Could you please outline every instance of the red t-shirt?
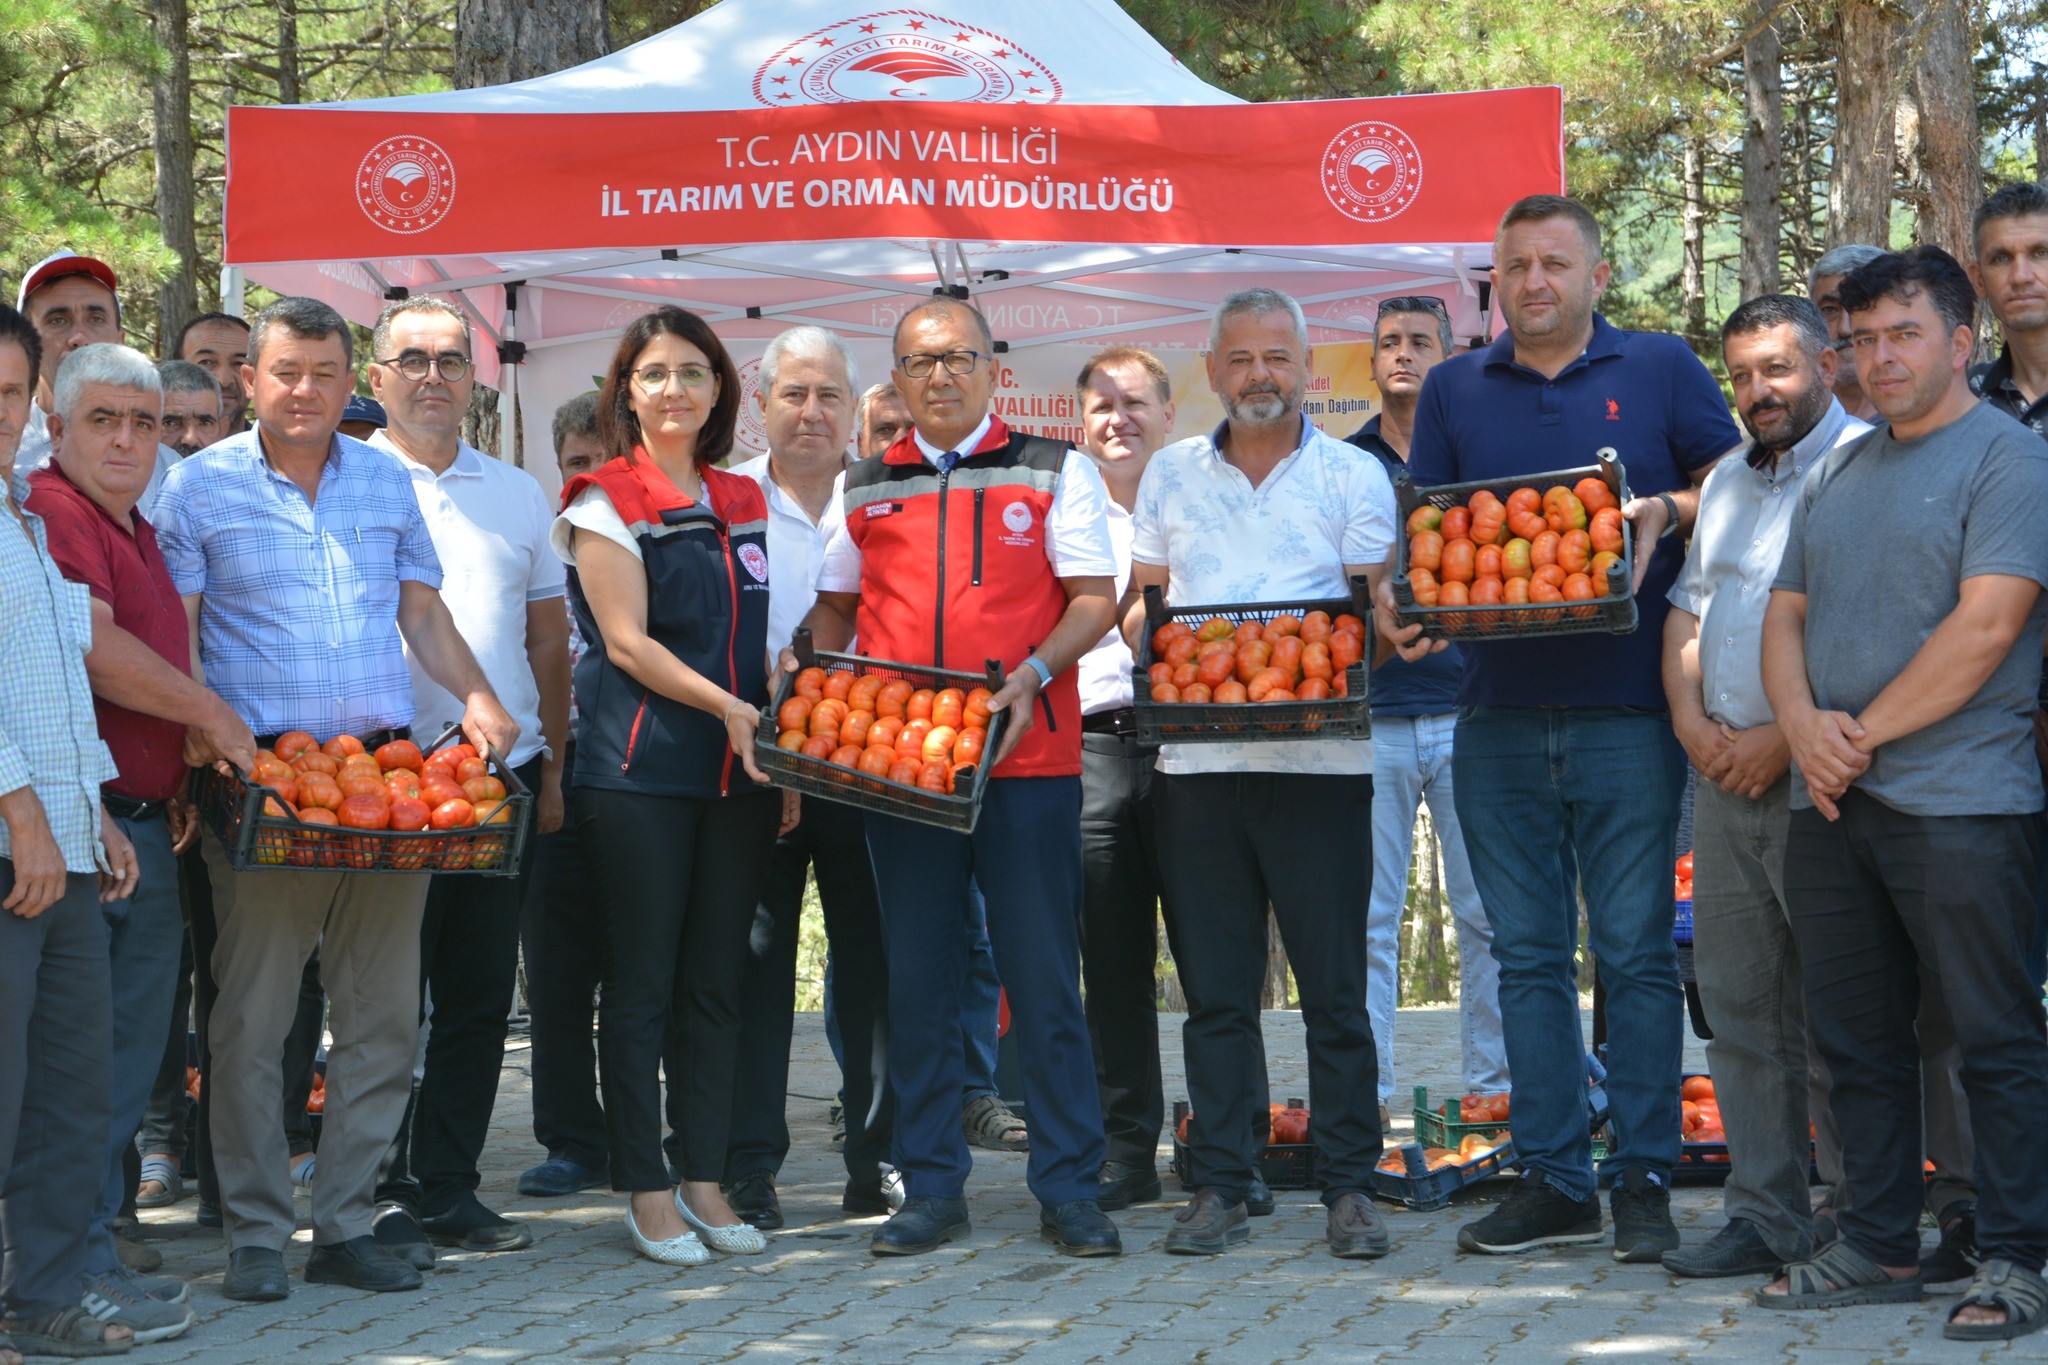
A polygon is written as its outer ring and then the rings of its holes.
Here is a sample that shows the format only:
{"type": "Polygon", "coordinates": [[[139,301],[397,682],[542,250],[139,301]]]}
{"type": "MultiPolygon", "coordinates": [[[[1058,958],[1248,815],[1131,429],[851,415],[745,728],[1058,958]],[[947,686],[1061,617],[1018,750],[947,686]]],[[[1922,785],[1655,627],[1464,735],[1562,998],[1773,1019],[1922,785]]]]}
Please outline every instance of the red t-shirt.
{"type": "MultiPolygon", "coordinates": [[[[30,474],[27,509],[43,519],[51,555],[65,577],[86,586],[93,597],[109,605],[116,625],[137,637],[173,667],[189,675],[191,666],[187,616],[151,527],[138,511],[132,513],[132,535],[52,465],[30,474]]],[[[178,792],[187,771],[183,758],[184,726],[120,707],[95,695],[99,733],[113,754],[120,775],[106,789],[136,801],[161,800],[178,792]]]]}

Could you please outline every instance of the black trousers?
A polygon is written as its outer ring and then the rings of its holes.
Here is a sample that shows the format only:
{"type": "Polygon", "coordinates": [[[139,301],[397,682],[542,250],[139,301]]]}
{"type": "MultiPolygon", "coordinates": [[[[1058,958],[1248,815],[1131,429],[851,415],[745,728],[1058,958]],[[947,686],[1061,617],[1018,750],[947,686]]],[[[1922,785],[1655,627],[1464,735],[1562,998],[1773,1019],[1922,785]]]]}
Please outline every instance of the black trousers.
{"type": "Polygon", "coordinates": [[[1265,1067],[1259,1010],[1267,958],[1266,915],[1270,903],[1295,974],[1308,1046],[1312,1135],[1323,1164],[1325,1204],[1346,1193],[1366,1192],[1383,1144],[1377,1109],[1377,1056],[1367,1006],[1366,928],[1370,885],[1372,780],[1369,776],[1239,773],[1158,776],[1158,837],[1176,960],[1188,1001],[1184,1046],[1191,1102],[1190,1154],[1196,1186],[1240,1201],[1256,1168],[1255,1090],[1248,1081],[1265,1067]]]}
{"type": "Polygon", "coordinates": [[[1106,1161],[1147,1169],[1154,1167],[1165,1109],[1158,1040],[1157,970],[1161,885],[1155,816],[1155,751],[1139,747],[1135,734],[1083,734],[1081,830],[1084,888],[1081,947],[1085,1006],[1105,1127],[1106,1161]]]}
{"type": "Polygon", "coordinates": [[[685,1066],[669,1078],[671,1112],[684,1121],[678,1136],[679,1174],[684,1181],[719,1182],[729,1144],[731,1108],[740,1031],[741,980],[754,913],[767,880],[780,816],[780,794],[772,790],[741,790],[717,799],[666,797],[586,787],[579,791],[579,826],[609,921],[609,947],[599,1013],[599,1060],[613,1188],[622,1191],[653,1191],[671,1187],[663,1161],[660,1069],[672,1020],[685,1066]]]}
{"type": "Polygon", "coordinates": [[[874,1182],[890,1150],[894,1110],[886,1080],[888,978],[879,907],[862,815],[855,807],[824,800],[805,800],[799,825],[776,843],[766,888],[753,919],[741,989],[741,1027],[725,1181],[758,1172],[778,1173],[791,1145],[786,1105],[799,925],[807,871],[814,866],[834,970],[834,1003],[845,1048],[843,1103],[847,1126],[844,1160],[850,1180],[874,1182]]]}
{"type": "Polygon", "coordinates": [[[606,1168],[608,1147],[603,1109],[598,1099],[594,1037],[594,1012],[606,954],[605,918],[592,896],[593,874],[577,825],[582,793],[566,786],[564,827],[536,839],[536,862],[521,911],[520,934],[524,953],[530,1022],[534,1137],[551,1158],[566,1158],[594,1171],[606,1168]]]}
{"type": "MultiPolygon", "coordinates": [[[[520,914],[538,843],[528,836],[517,875],[510,879],[472,875],[434,876],[423,912],[420,962],[422,1014],[426,1029],[425,1064],[380,1175],[376,1199],[404,1202],[427,1218],[445,1213],[480,1186],[478,1166],[495,1103],[517,977],[520,914]]],[[[514,771],[529,791],[539,790],[543,761],[537,756],[514,771]]]]}
{"type": "MultiPolygon", "coordinates": [[[[196,1167],[200,1202],[210,1208],[219,1208],[219,1190],[211,1143],[209,1095],[205,1081],[212,1068],[209,1040],[210,1017],[219,994],[212,970],[212,956],[218,939],[210,877],[197,843],[179,858],[180,891],[190,931],[193,959],[192,1012],[199,1067],[202,1077],[195,1128],[196,1150],[191,1159],[196,1167]]],[[[306,1107],[314,1078],[317,1055],[324,1031],[324,994],[319,975],[319,957],[316,949],[302,973],[299,1009],[283,1046],[284,1091],[281,1102],[281,1123],[293,1157],[315,1150],[314,1134],[306,1107]]]]}
{"type": "Polygon", "coordinates": [[[1976,1140],[1978,1250],[2039,1272],[2048,1253],[2048,1051],[2048,1016],[2025,963],[2034,923],[2033,880],[2041,840],[2039,815],[1914,817],[1852,787],[1832,823],[1812,809],[1793,811],[1786,854],[1787,908],[1804,965],[1808,1029],[1832,1075],[1831,1104],[1844,1137],[1843,1166],[1854,1199],[1838,1213],[1843,1236],[1882,1265],[1911,1265],[1917,1257],[1923,1192],[1920,1051],[1915,1032],[1923,964],[1947,1006],[1962,1059],[1961,1076],[1976,1140]]]}

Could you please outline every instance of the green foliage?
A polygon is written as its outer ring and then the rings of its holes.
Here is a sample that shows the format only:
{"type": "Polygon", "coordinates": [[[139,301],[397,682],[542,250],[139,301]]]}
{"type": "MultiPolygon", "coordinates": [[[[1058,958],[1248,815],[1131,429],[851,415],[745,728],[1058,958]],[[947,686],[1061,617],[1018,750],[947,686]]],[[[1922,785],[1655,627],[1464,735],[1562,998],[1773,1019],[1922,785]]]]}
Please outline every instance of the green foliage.
{"type": "Polygon", "coordinates": [[[1124,0],[1124,8],[1179,61],[1202,79],[1249,100],[1320,99],[1396,93],[1388,51],[1360,25],[1361,12],[1392,8],[1389,0],[1173,0],[1124,0]]]}

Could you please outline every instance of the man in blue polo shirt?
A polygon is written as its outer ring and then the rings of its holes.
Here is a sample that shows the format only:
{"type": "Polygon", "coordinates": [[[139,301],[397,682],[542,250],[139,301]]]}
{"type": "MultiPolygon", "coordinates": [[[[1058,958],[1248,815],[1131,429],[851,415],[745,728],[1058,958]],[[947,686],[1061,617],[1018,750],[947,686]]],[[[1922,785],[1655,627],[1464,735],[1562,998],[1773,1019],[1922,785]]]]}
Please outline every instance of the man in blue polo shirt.
{"type": "MultiPolygon", "coordinates": [[[[1557,1243],[1598,1242],[1603,1234],[1587,1127],[1574,959],[1581,892],[1615,1042],[1608,1065],[1614,1143],[1603,1175],[1612,1185],[1616,1259],[1654,1263],[1678,1242],[1667,1190],[1680,1145],[1679,1083],[1682,1007],[1668,889],[1686,761],[1672,733],[1660,680],[1660,646],[1668,593],[1680,567],[1682,539],[1709,467],[1740,439],[1717,383],[1679,339],[1617,330],[1593,309],[1609,278],[1596,219],[1566,197],[1532,195],[1508,208],[1496,239],[1492,275],[1509,330],[1492,345],[1442,363],[1425,380],[1408,464],[1417,485],[1518,478],[1591,465],[1604,447],[1619,452],[1634,498],[1623,511],[1634,525],[1639,623],[1633,633],[1482,642],[1467,648],[1453,763],[1458,815],[1492,928],[1514,1096],[1514,1138],[1526,1175],[1499,1209],[1460,1230],[1461,1249],[1497,1254],[1557,1243]]],[[[1382,580],[1380,626],[1409,659],[1425,652],[1414,626],[1395,631],[1390,588],[1382,580]]]]}

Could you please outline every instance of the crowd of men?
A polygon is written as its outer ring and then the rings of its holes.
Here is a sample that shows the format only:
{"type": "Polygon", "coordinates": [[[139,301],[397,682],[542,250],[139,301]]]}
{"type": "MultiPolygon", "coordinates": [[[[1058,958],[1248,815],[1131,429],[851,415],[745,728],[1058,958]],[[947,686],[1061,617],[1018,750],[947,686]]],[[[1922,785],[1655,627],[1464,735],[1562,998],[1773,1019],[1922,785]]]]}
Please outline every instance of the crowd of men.
{"type": "Polygon", "coordinates": [[[1131,345],[1098,351],[1076,377],[1082,448],[1014,432],[992,414],[995,342],[977,309],[941,296],[903,315],[890,381],[863,390],[851,348],[815,325],[776,336],[759,365],[766,454],[725,469],[741,393],[729,354],[702,320],[664,309],[628,329],[604,386],[552,415],[564,499],[460,438],[474,383],[473,332],[460,303],[418,295],[385,308],[362,366],[347,322],[310,298],[188,323],[157,364],[124,344],[115,273],[71,252],[34,265],[0,321],[0,450],[14,470],[0,552],[10,664],[0,702],[0,1355],[119,1353],[193,1327],[190,1288],[123,1231],[197,1182],[197,1219],[225,1230],[228,1298],[284,1299],[300,1189],[311,1193],[306,1282],[416,1290],[438,1247],[516,1253],[534,1231],[483,1203],[479,1170],[524,948],[539,1162],[518,1181],[523,1197],[620,1190],[632,1247],[670,1266],[760,1252],[778,1226],[799,916],[807,877],[820,888],[849,1216],[884,1215],[872,1252],[910,1256],[969,1235],[970,1146],[1026,1151],[1046,1242],[1072,1256],[1120,1254],[1112,1212],[1162,1198],[1156,935],[1162,921],[1186,1001],[1189,1189],[1162,1249],[1218,1255],[1276,1206],[1259,1173],[1268,1100],[1259,1008],[1271,909],[1299,986],[1330,1253],[1373,1260],[1396,1248],[1370,1187],[1390,1127],[1398,948],[1418,806],[1432,812],[1460,946],[1463,1080],[1473,1094],[1511,1094],[1519,1181],[1457,1240],[1471,1254],[1590,1242],[1684,1277],[1757,1276],[1760,1308],[1830,1308],[1959,1293],[1948,1336],[2014,1337],[2048,1320],[2048,1059],[2043,640],[2048,608],[2048,187],[2018,184],[1986,201],[1964,252],[1844,245],[1818,260],[1806,292],[1745,299],[1721,329],[1727,388],[1678,338],[1616,329],[1596,309],[1609,278],[1598,221],[1573,200],[1537,195],[1503,214],[1492,271],[1505,331],[1460,353],[1440,298],[1382,299],[1372,339],[1380,412],[1343,442],[1302,414],[1315,362],[1299,305],[1269,288],[1235,292],[1215,312],[1204,361],[1224,421],[1180,439],[1166,366],[1131,345]],[[424,740],[456,727],[533,791],[536,835],[512,879],[237,867],[192,804],[199,773],[244,771],[284,733],[424,740]],[[1577,469],[1611,446],[1626,465],[1639,623],[1631,633],[1444,645],[1394,613],[1398,490],[1577,469]],[[821,647],[955,668],[1002,660],[1005,732],[972,834],[755,790],[749,741],[800,630],[821,647]],[[1132,664],[1150,588],[1174,605],[1341,598],[1359,580],[1374,602],[1373,738],[1140,746],[1132,664]],[[1669,1210],[1679,1150],[1682,999],[1667,878],[1691,774],[1696,974],[1731,1160],[1720,1231],[1683,1247],[1669,1210]],[[1582,917],[1607,1009],[1608,1155],[1593,1164],[1576,964],[1582,917]],[[1008,992],[1029,1128],[994,1081],[998,989],[1008,992]],[[1972,367],[1980,300],[2002,329],[1998,359],[1972,367]],[[724,666],[691,639],[692,612],[718,624],[724,666]],[[203,1076],[192,1148],[184,1124],[187,1064],[203,1076]],[[326,1103],[316,1154],[305,1112],[317,1068],[326,1103]],[[707,568],[731,580],[730,601],[695,592],[707,568]]]}

